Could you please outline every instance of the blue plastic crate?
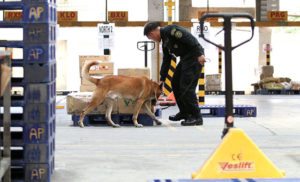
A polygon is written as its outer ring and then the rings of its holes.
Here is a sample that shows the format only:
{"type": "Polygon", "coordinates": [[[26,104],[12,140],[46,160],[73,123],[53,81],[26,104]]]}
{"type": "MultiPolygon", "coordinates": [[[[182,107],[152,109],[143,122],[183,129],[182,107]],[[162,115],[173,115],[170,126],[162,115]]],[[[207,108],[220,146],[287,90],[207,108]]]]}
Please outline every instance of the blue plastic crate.
{"type": "Polygon", "coordinates": [[[37,45],[27,45],[24,49],[24,63],[32,62],[37,63],[41,63],[54,62],[52,61],[56,59],[56,45],[54,44],[41,44],[37,45]]]}
{"type": "Polygon", "coordinates": [[[38,103],[40,104],[34,103],[25,103],[24,108],[24,122],[27,123],[37,123],[41,122],[42,123],[47,122],[51,119],[55,117],[56,105],[55,100],[53,100],[47,103],[38,103]]]}
{"type": "Polygon", "coordinates": [[[55,125],[55,121],[54,123],[53,120],[51,122],[45,123],[30,123],[25,124],[23,134],[24,136],[23,141],[26,145],[27,143],[29,144],[36,143],[34,144],[48,143],[55,135],[55,129],[54,131],[55,125]]]}
{"type": "Polygon", "coordinates": [[[50,142],[43,144],[25,144],[21,146],[18,146],[12,145],[11,152],[11,164],[14,165],[21,165],[31,163],[48,163],[53,157],[55,153],[55,138],[52,139],[48,141],[50,142]]]}
{"type": "Polygon", "coordinates": [[[24,164],[31,163],[47,163],[53,157],[55,152],[53,143],[52,142],[48,144],[26,144],[24,147],[24,164]]]}
{"type": "MultiPolygon", "coordinates": [[[[199,108],[204,118],[205,117],[224,117],[226,112],[226,109],[224,105],[205,105],[203,106],[199,106],[199,108]]],[[[234,105],[233,112],[234,116],[239,117],[256,117],[257,113],[257,110],[255,106],[247,105],[234,105]]]]}
{"type": "Polygon", "coordinates": [[[23,3],[45,3],[52,4],[56,4],[56,0],[22,0],[23,3]]]}
{"type": "Polygon", "coordinates": [[[56,5],[52,4],[44,3],[26,3],[23,9],[23,21],[27,23],[56,23],[57,21],[56,9],[56,5]]]}
{"type": "Polygon", "coordinates": [[[55,158],[53,157],[50,162],[46,163],[37,163],[18,165],[12,165],[11,167],[11,171],[12,181],[23,182],[50,182],[51,180],[51,175],[53,174],[55,166],[55,158]]]}
{"type": "Polygon", "coordinates": [[[51,62],[47,63],[28,63],[24,65],[24,77],[23,82],[32,83],[42,83],[54,81],[56,78],[56,62],[51,62]]]}
{"type": "Polygon", "coordinates": [[[24,44],[24,48],[30,45],[27,44],[40,44],[55,43],[56,39],[56,32],[57,32],[56,28],[56,24],[46,23],[36,23],[34,24],[25,24],[23,30],[23,36],[24,44]]]}
{"type": "Polygon", "coordinates": [[[0,10],[11,10],[22,9],[23,5],[24,4],[20,1],[14,1],[16,2],[12,1],[8,2],[2,1],[0,3],[0,10]]]}
{"type": "Polygon", "coordinates": [[[257,115],[257,111],[256,107],[247,105],[240,105],[235,107],[236,111],[235,115],[236,114],[240,116],[247,117],[256,117],[257,115]]]}
{"type": "Polygon", "coordinates": [[[55,99],[56,95],[56,83],[54,80],[53,82],[45,83],[27,83],[24,89],[25,101],[28,103],[48,103],[55,99]]]}
{"type": "MultiPolygon", "coordinates": [[[[55,118],[52,119],[52,120],[47,123],[33,123],[27,124],[23,123],[19,123],[19,125],[11,127],[12,131],[11,132],[11,138],[12,146],[23,146],[27,144],[46,144],[54,138],[55,138],[55,129],[56,125],[55,118]]],[[[0,144],[2,144],[2,140],[0,140],[0,144]]]]}

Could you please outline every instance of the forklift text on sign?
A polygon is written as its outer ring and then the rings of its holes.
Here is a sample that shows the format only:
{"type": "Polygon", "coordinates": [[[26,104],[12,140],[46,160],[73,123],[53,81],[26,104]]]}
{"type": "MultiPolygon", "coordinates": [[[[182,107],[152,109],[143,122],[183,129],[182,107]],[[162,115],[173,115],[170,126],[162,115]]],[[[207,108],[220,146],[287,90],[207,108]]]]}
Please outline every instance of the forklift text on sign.
{"type": "Polygon", "coordinates": [[[271,21],[287,21],[288,19],[288,12],[286,11],[269,11],[268,14],[268,20],[271,21]]]}

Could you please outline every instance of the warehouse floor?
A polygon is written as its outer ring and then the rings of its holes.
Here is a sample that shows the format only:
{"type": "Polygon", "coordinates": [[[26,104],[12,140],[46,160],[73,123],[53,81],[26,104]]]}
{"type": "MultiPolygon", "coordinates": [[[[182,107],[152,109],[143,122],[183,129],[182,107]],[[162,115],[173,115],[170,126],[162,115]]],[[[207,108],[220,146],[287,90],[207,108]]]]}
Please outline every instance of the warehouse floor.
{"type": "MultiPolygon", "coordinates": [[[[128,126],[119,128],[96,126],[81,128],[72,126],[71,116],[67,114],[65,110],[61,109],[57,110],[56,148],[55,155],[55,171],[52,179],[56,182],[132,182],[141,182],[153,179],[191,179],[191,173],[199,169],[221,141],[220,137],[224,126],[224,118],[204,118],[204,125],[184,127],[178,122],[171,122],[167,120],[169,114],[173,114],[177,112],[177,107],[172,107],[163,111],[163,125],[150,127],[136,128],[128,126]]],[[[234,96],[234,104],[248,104],[257,106],[257,117],[253,118],[235,118],[235,126],[244,130],[247,134],[269,158],[278,168],[284,170],[287,177],[300,177],[300,109],[300,96],[271,96],[252,95],[248,96],[234,96]]],[[[206,104],[224,104],[224,96],[206,96],[206,104]]],[[[65,101],[64,96],[58,96],[57,101],[64,105],[65,101]]]]}

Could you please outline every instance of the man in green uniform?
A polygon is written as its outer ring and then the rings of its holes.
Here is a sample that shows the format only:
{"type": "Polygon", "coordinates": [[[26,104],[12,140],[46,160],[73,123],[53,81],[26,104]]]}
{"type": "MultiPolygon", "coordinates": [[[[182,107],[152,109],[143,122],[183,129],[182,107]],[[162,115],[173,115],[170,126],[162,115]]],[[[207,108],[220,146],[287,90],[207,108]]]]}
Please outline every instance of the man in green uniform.
{"type": "Polygon", "coordinates": [[[164,82],[167,76],[171,61],[173,56],[180,57],[180,62],[178,63],[174,74],[171,83],[175,98],[179,109],[179,114],[169,116],[170,121],[176,121],[185,120],[180,123],[184,126],[198,125],[202,125],[203,123],[202,115],[201,115],[196,94],[196,88],[198,84],[198,81],[202,66],[205,61],[204,50],[195,37],[189,32],[185,28],[175,25],[169,25],[165,27],[160,27],[160,24],[157,22],[148,22],[144,27],[144,34],[147,38],[152,40],[158,42],[162,41],[163,57],[163,61],[161,67],[160,76],[160,81],[164,82]]]}

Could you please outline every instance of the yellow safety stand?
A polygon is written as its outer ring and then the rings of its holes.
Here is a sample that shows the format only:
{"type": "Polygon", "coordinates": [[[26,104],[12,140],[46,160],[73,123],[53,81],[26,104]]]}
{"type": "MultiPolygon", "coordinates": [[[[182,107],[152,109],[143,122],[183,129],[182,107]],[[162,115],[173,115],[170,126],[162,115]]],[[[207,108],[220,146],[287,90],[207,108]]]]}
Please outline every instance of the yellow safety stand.
{"type": "Polygon", "coordinates": [[[281,178],[285,176],[284,172],[276,168],[276,167],[248,136],[240,129],[236,128],[231,128],[215,151],[198,171],[192,174],[192,179],[211,178],[217,179],[220,178],[281,178]]]}

